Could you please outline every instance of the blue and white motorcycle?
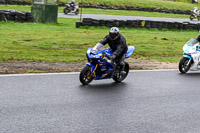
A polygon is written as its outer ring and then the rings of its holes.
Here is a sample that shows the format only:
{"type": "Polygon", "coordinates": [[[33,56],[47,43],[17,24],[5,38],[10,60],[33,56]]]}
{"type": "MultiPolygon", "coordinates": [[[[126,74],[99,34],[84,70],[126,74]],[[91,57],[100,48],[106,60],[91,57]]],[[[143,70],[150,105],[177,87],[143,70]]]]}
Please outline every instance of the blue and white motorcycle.
{"type": "MultiPolygon", "coordinates": [[[[113,51],[108,49],[104,49],[98,52],[93,53],[92,48],[89,48],[87,51],[87,56],[88,62],[84,68],[82,70],[79,77],[80,81],[83,85],[87,85],[93,81],[91,80],[95,80],[108,79],[112,78],[114,81],[119,82],[123,81],[127,76],[129,72],[129,65],[126,61],[125,63],[125,67],[123,71],[123,74],[120,70],[120,66],[115,66],[108,57],[112,55],[113,53],[113,51]]],[[[135,47],[133,46],[129,46],[125,58],[129,58],[133,53],[135,51],[135,47]]]]}
{"type": "Polygon", "coordinates": [[[183,58],[180,60],[179,65],[179,71],[182,73],[187,73],[189,70],[194,71],[200,70],[200,47],[199,42],[195,39],[191,39],[184,45],[183,50],[184,51],[183,58]]]}

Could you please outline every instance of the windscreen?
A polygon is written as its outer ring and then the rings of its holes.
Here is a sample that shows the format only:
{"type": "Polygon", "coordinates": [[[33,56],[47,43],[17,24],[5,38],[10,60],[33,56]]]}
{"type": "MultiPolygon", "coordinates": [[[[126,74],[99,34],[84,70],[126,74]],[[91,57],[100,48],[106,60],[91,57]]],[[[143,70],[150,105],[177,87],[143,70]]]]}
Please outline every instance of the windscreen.
{"type": "Polygon", "coordinates": [[[198,43],[200,43],[195,39],[190,39],[187,43],[188,46],[193,46],[198,43]]]}

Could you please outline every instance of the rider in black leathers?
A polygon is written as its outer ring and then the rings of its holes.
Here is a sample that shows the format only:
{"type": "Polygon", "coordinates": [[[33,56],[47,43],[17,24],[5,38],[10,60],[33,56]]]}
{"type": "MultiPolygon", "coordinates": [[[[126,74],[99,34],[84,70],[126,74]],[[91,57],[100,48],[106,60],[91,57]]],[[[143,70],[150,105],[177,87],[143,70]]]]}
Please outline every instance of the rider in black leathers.
{"type": "Polygon", "coordinates": [[[200,35],[199,35],[196,40],[199,42],[200,42],[200,35]]]}
{"type": "Polygon", "coordinates": [[[75,0],[71,0],[68,4],[70,5],[70,9],[72,12],[75,8],[75,0]]]}
{"type": "Polygon", "coordinates": [[[118,28],[116,27],[112,27],[110,30],[108,35],[106,35],[106,37],[98,43],[96,45],[93,49],[95,52],[95,50],[97,51],[102,47],[108,43],[109,47],[113,50],[114,50],[114,52],[112,56],[110,58],[113,63],[116,63],[116,65],[119,65],[122,71],[124,69],[125,65],[124,61],[126,53],[128,49],[128,46],[127,46],[125,37],[121,35],[118,28]]]}

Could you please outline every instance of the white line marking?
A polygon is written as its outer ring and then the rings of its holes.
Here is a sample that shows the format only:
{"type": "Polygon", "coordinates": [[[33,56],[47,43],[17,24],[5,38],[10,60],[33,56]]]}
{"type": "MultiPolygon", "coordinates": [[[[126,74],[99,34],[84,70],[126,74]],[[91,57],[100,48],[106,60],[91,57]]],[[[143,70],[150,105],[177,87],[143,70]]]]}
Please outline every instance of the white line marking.
{"type": "Polygon", "coordinates": [[[156,69],[154,70],[130,70],[130,72],[157,72],[162,71],[160,72],[164,71],[162,72],[169,71],[178,71],[178,69],[156,69]]]}
{"type": "MultiPolygon", "coordinates": [[[[80,72],[67,72],[65,73],[41,73],[37,74],[39,73],[27,74],[6,74],[0,75],[0,77],[11,77],[26,76],[41,76],[56,75],[73,75],[80,74],[80,72]]],[[[130,72],[160,72],[158,71],[162,72],[163,70],[163,72],[168,71],[178,71],[178,69],[159,69],[161,70],[157,69],[159,70],[130,70],[130,72]]]]}
{"type": "Polygon", "coordinates": [[[79,72],[69,72],[67,73],[40,73],[26,74],[8,74],[0,75],[0,77],[7,77],[14,76],[12,77],[21,76],[42,76],[55,75],[70,75],[79,74],[79,72]]]}

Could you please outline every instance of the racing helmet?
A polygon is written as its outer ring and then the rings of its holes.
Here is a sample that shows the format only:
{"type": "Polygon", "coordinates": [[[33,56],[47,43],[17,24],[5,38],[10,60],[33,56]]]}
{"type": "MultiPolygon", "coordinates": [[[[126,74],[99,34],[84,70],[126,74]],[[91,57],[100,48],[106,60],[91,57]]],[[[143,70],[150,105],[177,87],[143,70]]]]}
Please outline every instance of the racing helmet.
{"type": "Polygon", "coordinates": [[[119,29],[116,27],[112,27],[109,32],[109,38],[112,40],[116,40],[119,36],[119,29]]]}
{"type": "Polygon", "coordinates": [[[198,8],[196,7],[194,7],[193,10],[198,10],[198,8]]]}

